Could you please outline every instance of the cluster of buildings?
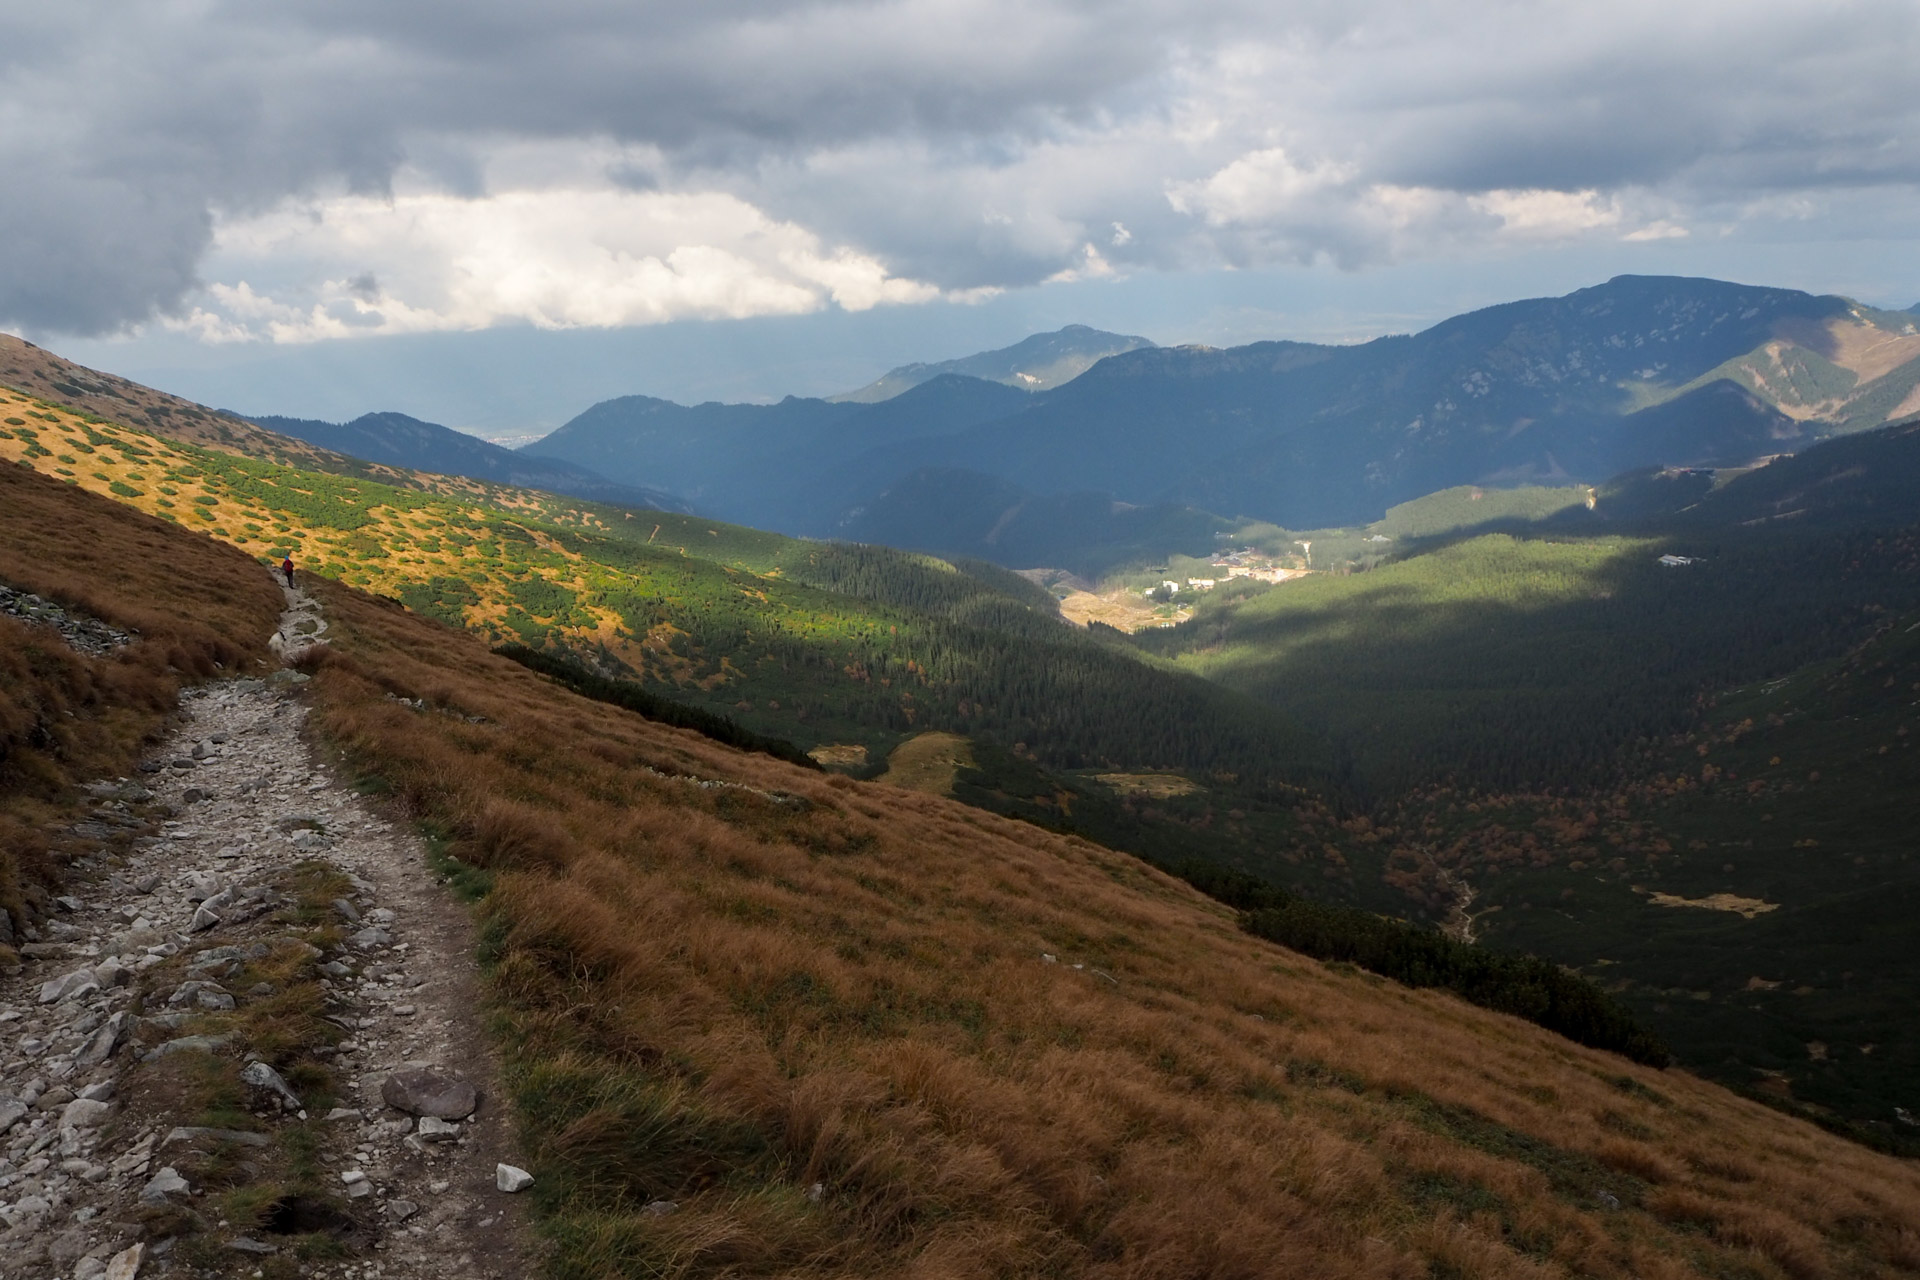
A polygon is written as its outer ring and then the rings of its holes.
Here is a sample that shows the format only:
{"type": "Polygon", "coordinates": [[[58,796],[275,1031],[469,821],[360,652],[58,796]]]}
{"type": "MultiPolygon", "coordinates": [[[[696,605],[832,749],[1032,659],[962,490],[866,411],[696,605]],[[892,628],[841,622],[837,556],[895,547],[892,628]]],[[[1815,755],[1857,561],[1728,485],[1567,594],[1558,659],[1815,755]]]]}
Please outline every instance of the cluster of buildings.
{"type": "Polygon", "coordinates": [[[1226,579],[1249,578],[1256,581],[1276,583],[1301,575],[1303,571],[1284,568],[1274,563],[1272,557],[1252,547],[1247,547],[1239,550],[1222,552],[1211,564],[1213,568],[1224,572],[1213,579],[1190,579],[1189,583],[1197,589],[1211,589],[1222,576],[1226,579]]]}

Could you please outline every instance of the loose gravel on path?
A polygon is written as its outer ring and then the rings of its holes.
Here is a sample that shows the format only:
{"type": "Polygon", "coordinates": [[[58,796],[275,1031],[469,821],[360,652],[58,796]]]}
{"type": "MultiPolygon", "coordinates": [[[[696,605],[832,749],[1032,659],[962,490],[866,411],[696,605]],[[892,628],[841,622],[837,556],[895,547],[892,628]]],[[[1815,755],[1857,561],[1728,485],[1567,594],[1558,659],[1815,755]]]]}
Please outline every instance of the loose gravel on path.
{"type": "MultiPolygon", "coordinates": [[[[86,1280],[188,1274],[187,1255],[220,1257],[224,1274],[332,1277],[520,1277],[534,1273],[521,1201],[497,1189],[497,1165],[519,1165],[481,1024],[471,922],[426,865],[420,842],[351,790],[305,739],[299,674],[282,670],[268,680],[232,679],[187,692],[179,726],[138,777],[94,784],[90,812],[71,834],[86,846],[55,916],[19,942],[25,965],[0,977],[0,1278],[86,1280]],[[320,976],[328,1019],[345,1037],[317,1054],[333,1070],[339,1106],[310,1112],[266,1062],[246,1066],[254,1135],[193,1130],[176,1097],[150,1084],[170,1054],[207,1053],[245,1062],[247,1045],[219,1028],[277,994],[271,984],[239,982],[243,969],[290,953],[320,976]],[[182,1175],[196,1150],[239,1152],[296,1138],[315,1147],[331,1190],[242,1232],[213,1211],[213,1192],[182,1175]],[[352,886],[333,906],[346,940],[325,954],[310,948],[288,916],[293,869],[317,862],[337,868],[352,886]],[[325,1223],[341,1241],[332,1258],[296,1255],[300,1228],[325,1223]],[[391,1101],[454,1118],[403,1113],[391,1101]]],[[[309,597],[290,590],[277,651],[320,641],[326,625],[309,597]]]]}

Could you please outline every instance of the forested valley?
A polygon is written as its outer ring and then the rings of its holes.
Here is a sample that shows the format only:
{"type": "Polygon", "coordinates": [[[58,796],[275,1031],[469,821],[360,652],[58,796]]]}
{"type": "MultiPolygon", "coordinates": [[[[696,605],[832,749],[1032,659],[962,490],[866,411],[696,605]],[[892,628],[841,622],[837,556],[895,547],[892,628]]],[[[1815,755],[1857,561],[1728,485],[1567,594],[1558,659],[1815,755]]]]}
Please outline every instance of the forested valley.
{"type": "Polygon", "coordinates": [[[1760,1097],[1896,1149],[1912,1142],[1900,1114],[1920,1077],[1920,1042],[1903,1030],[1920,978],[1895,926],[1920,888],[1902,841],[1910,828],[1907,718],[1920,678],[1903,643],[1920,610],[1920,432],[1909,425],[1839,440],[1742,476],[1635,475],[1601,488],[1593,505],[1548,495],[1488,506],[1489,521],[1402,517],[1390,550],[1281,584],[1223,581],[1182,625],[1133,633],[1067,624],[1051,592],[998,566],[874,547],[793,539],[705,520],[488,487],[440,493],[211,452],[24,399],[0,434],[6,456],[277,560],[284,556],[509,647],[582,692],[731,742],[886,779],[898,751],[933,730],[965,743],[941,789],[963,801],[1133,852],[1202,884],[1221,868],[1291,896],[1248,924],[1341,961],[1440,976],[1499,1008],[1586,1008],[1574,1020],[1625,1045],[1605,1006],[1553,998],[1529,969],[1439,950],[1432,933],[1567,965],[1688,1062],[1760,1097]],[[1837,935],[1866,940],[1853,961],[1834,949],[1837,935]]]}

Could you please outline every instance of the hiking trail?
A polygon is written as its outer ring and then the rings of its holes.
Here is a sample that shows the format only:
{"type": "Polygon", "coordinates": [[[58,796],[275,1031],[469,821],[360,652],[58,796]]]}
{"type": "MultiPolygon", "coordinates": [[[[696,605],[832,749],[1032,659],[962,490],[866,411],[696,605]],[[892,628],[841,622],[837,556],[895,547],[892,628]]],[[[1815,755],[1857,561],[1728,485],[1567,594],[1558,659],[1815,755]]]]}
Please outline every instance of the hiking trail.
{"type": "MultiPolygon", "coordinates": [[[[471,920],[429,869],[419,839],[349,788],[302,735],[309,710],[297,693],[306,676],[284,669],[265,679],[227,679],[183,692],[178,725],[133,779],[103,780],[88,787],[90,813],[66,833],[78,844],[65,891],[44,927],[16,939],[24,965],[0,976],[0,1276],[8,1280],[115,1280],[200,1273],[254,1276],[518,1278],[537,1271],[522,1199],[498,1189],[497,1165],[521,1166],[481,1017],[471,920]],[[343,1034],[309,1052],[331,1069],[336,1095],[326,1107],[312,1085],[301,1095],[248,1041],[247,1028],[318,991],[312,1012],[343,1034]],[[246,1129],[201,1127],[180,1081],[193,1075],[194,1054],[244,1063],[246,1129]],[[291,1152],[307,1164],[312,1195],[284,1197],[244,1224],[220,1216],[235,1188],[284,1166],[291,1152]],[[321,911],[344,937],[324,953],[305,942],[315,922],[293,920],[300,884],[323,883],[331,867],[343,892],[321,911]]],[[[318,601],[283,585],[288,605],[270,647],[287,660],[326,637],[318,601]]]]}

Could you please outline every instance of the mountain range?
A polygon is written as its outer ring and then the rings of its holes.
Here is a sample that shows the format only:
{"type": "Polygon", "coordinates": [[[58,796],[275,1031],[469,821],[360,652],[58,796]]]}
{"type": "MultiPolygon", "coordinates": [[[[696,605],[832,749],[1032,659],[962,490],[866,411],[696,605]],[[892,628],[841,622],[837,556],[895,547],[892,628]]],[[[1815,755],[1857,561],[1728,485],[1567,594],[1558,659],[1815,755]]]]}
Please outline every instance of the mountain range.
{"type": "Polygon", "coordinates": [[[811,536],[854,533],[939,551],[958,526],[951,502],[919,517],[909,505],[877,524],[875,501],[924,468],[976,472],[1003,483],[972,486],[980,502],[963,522],[977,545],[1025,495],[1101,494],[1130,506],[1172,505],[1301,528],[1364,523],[1400,501],[1459,484],[1600,479],[1642,465],[1730,465],[1797,449],[1823,436],[1871,427],[1920,408],[1920,328],[1908,313],[1878,311],[1839,297],[1697,279],[1625,276],[1566,296],[1509,303],[1453,318],[1421,333],[1348,346],[1269,341],[1236,348],[1144,347],[1103,358],[1074,380],[1031,395],[949,371],[875,404],[789,398],[775,405],[679,405],[638,395],[599,403],[522,452],[584,465],[619,483],[666,488],[719,516],[811,536]]]}
{"type": "Polygon", "coordinates": [[[0,377],[25,390],[211,446],[351,475],[353,469],[440,474],[559,492],[624,505],[688,511],[807,537],[840,537],[987,558],[1012,567],[1052,565],[1093,573],[1121,559],[1205,552],[1234,517],[1301,529],[1368,523],[1396,504],[1455,485],[1598,481],[1640,466],[1735,466],[1920,411],[1920,325],[1912,312],[1879,311],[1839,297],[1697,279],[1625,276],[1566,296],[1508,303],[1453,318],[1422,332],[1347,346],[1272,341],[1232,348],[1156,347],[1145,339],[1074,326],[959,360],[902,366],[856,393],[767,404],[685,405],[639,394],[601,402],[517,452],[399,413],[372,413],[347,423],[220,413],[68,364],[14,338],[0,342],[0,377]]]}

